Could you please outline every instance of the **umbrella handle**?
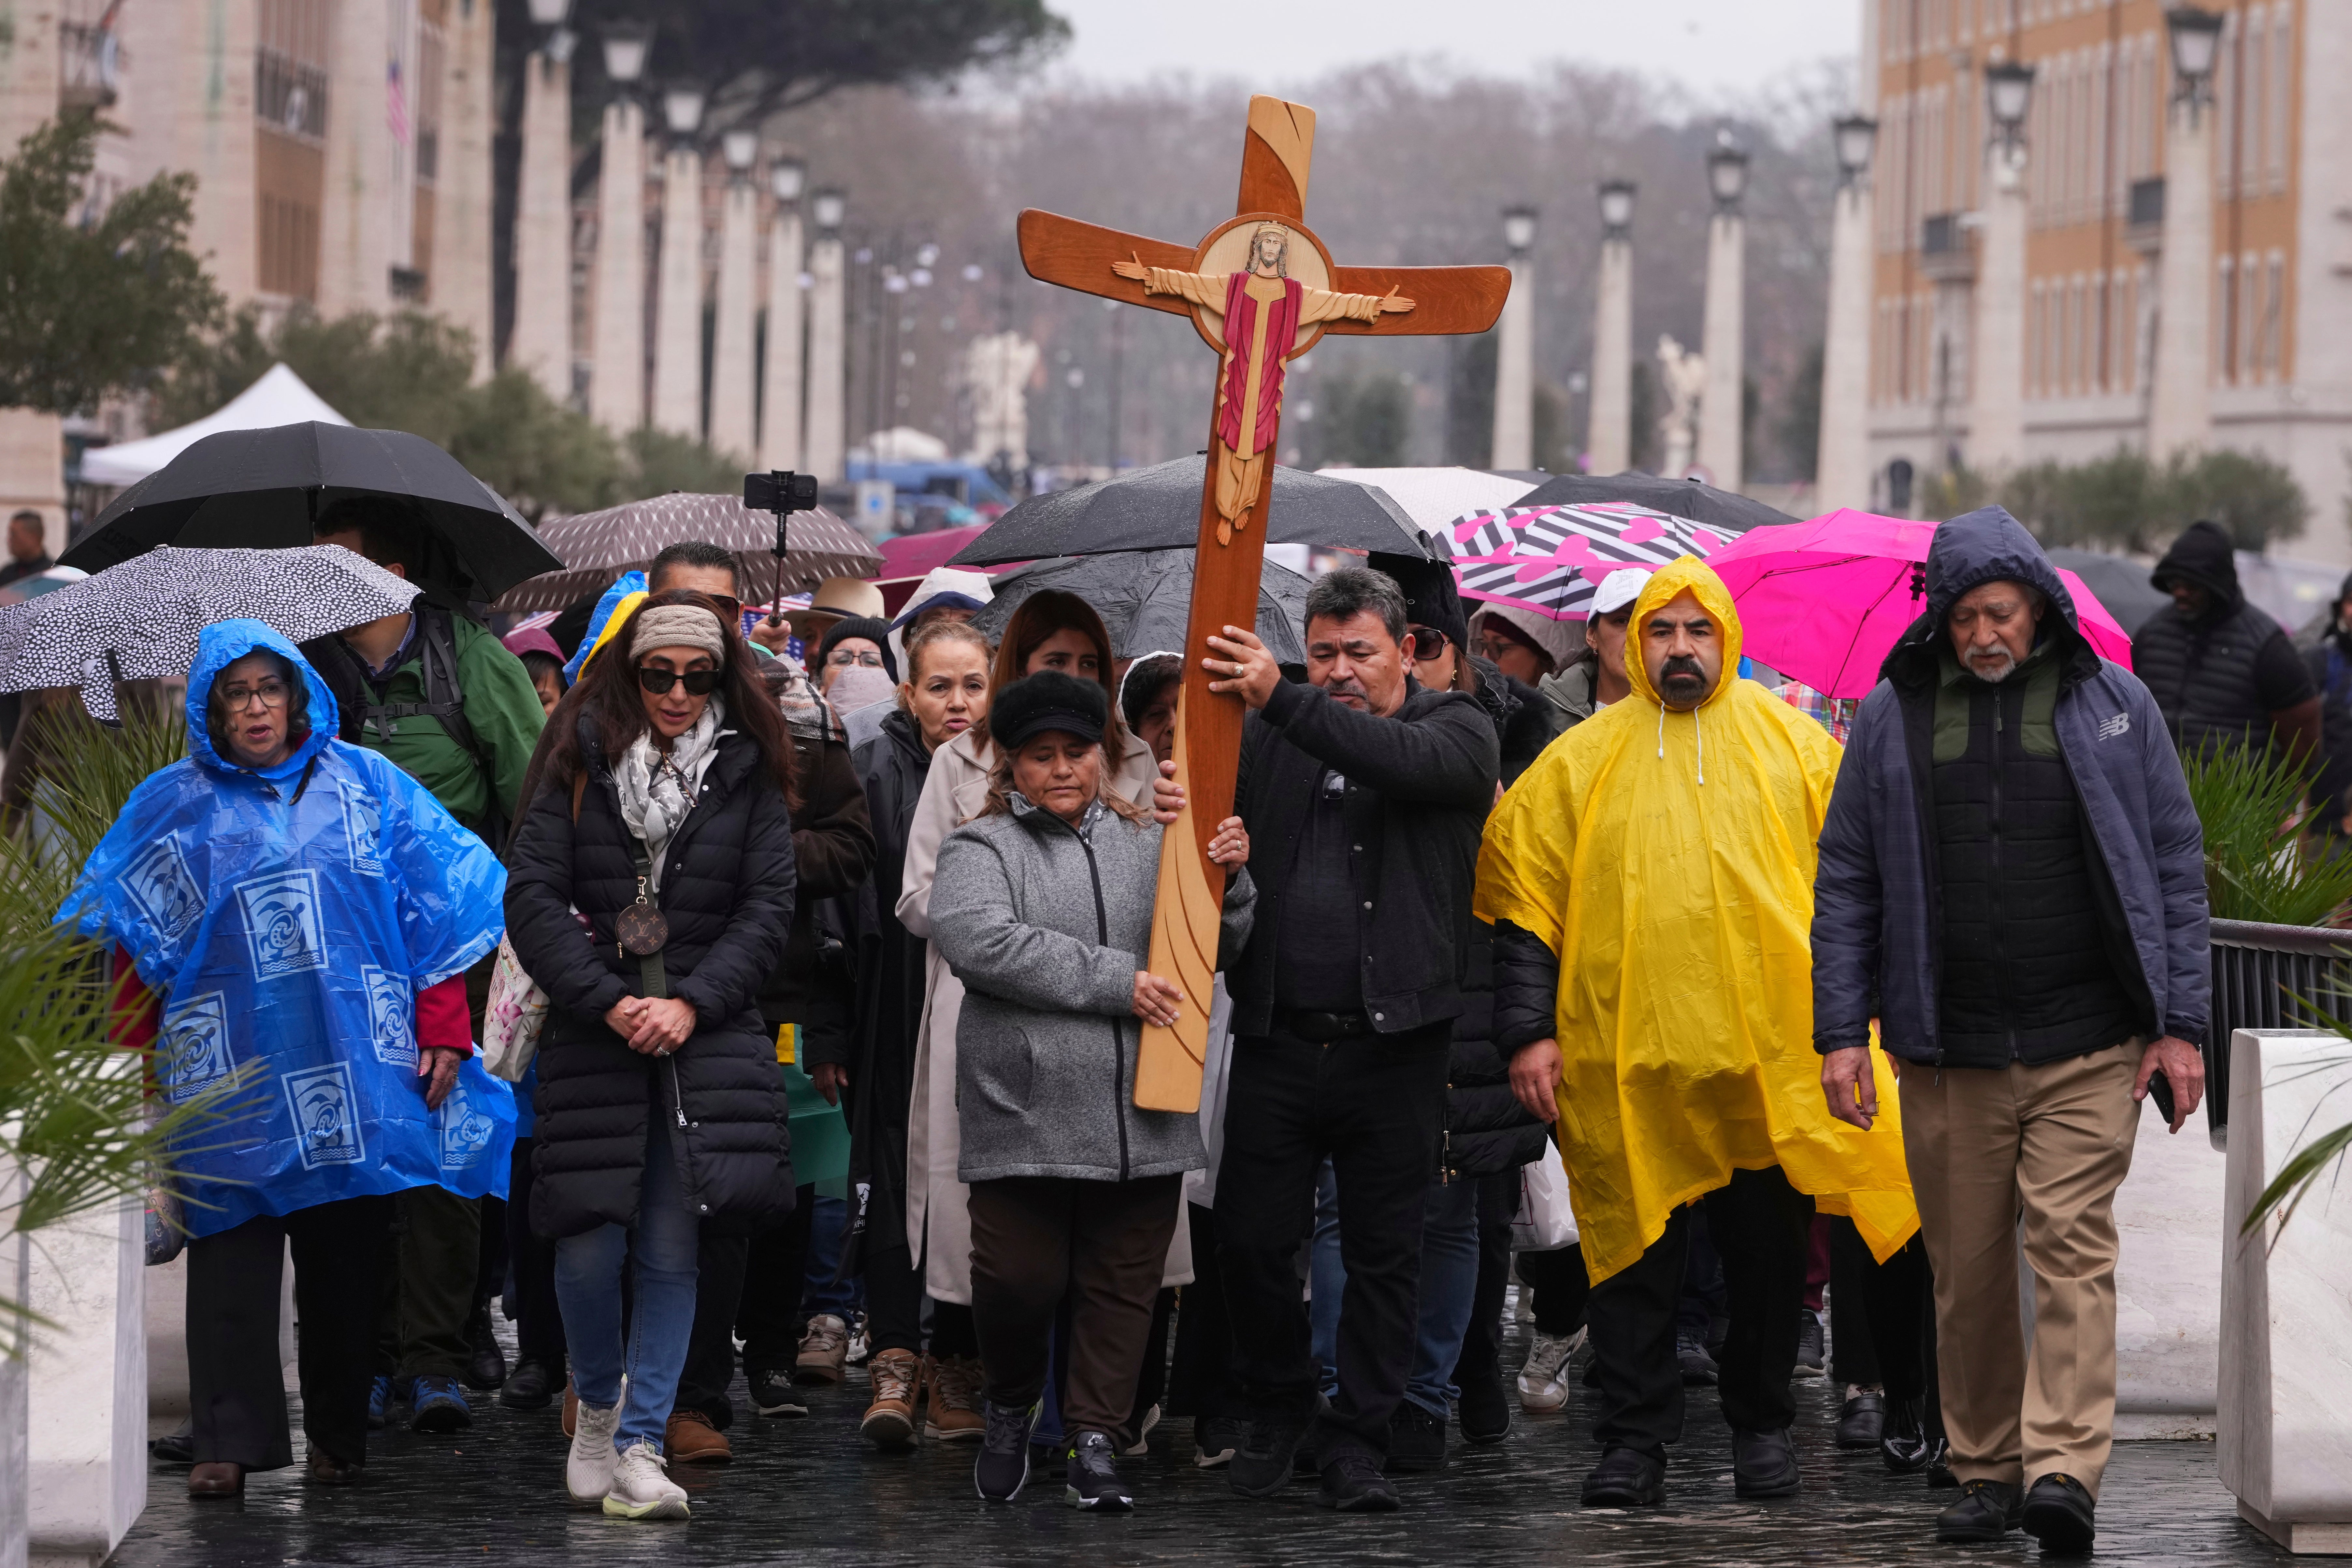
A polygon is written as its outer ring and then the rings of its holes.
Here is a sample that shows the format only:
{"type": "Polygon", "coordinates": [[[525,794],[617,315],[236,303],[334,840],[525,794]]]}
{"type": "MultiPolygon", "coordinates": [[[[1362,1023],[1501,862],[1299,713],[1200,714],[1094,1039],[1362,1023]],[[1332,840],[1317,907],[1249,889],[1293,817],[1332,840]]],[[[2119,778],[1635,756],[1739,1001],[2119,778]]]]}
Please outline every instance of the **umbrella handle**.
{"type": "Polygon", "coordinates": [[[122,718],[122,688],[126,679],[121,671],[118,651],[110,647],[105,656],[110,676],[115,715],[114,719],[100,721],[108,727],[120,730],[124,727],[122,718]]]}

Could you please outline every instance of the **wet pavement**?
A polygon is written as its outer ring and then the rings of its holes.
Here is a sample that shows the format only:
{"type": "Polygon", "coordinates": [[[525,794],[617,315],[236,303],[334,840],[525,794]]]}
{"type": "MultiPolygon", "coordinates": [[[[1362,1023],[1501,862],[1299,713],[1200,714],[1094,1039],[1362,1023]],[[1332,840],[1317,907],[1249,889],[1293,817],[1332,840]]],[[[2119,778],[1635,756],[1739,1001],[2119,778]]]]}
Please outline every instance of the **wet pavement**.
{"type": "MultiPolygon", "coordinates": [[[[299,1468],[251,1479],[242,1501],[189,1502],[181,1468],[156,1467],[148,1509],[112,1560],[122,1568],[285,1568],[293,1564],[399,1565],[484,1562],[520,1568],[689,1562],[712,1563],[1043,1565],[1227,1561],[1254,1563],[1402,1563],[1633,1565],[2027,1563],[2040,1552],[2021,1534],[2002,1548],[1946,1549],[1932,1542],[1931,1513],[1957,1494],[1884,1472],[1874,1455],[1840,1455],[1830,1442],[1837,1398],[1825,1381],[1801,1382],[1797,1437],[1805,1490],[1788,1502],[1740,1503],[1732,1498],[1728,1438],[1709,1390],[1692,1390],[1690,1428],[1670,1468],[1668,1506],[1638,1513],[1581,1510],[1575,1502],[1580,1478],[1595,1459],[1583,1390],[1562,1415],[1517,1417],[1503,1445],[1474,1451],[1456,1442],[1442,1473],[1400,1479],[1404,1509],[1391,1515],[1339,1517],[1316,1507],[1311,1481],[1265,1502],[1233,1496],[1221,1474],[1195,1469],[1189,1420],[1167,1422],[1152,1435],[1151,1457],[1122,1463],[1139,1506],[1126,1517],[1083,1516],[1064,1504],[1058,1479],[1038,1475],[1012,1507],[982,1504],[971,1489],[971,1447],[934,1444],[879,1454],[856,1436],[867,1384],[856,1368],[842,1387],[812,1391],[806,1420],[753,1416],[739,1388],[732,1465],[673,1470],[692,1496],[694,1519],[682,1524],[629,1523],[567,1505],[558,1412],[512,1413],[478,1395],[473,1430],[452,1437],[378,1433],[362,1487],[332,1489],[303,1482],[299,1468]]],[[[2292,1561],[2241,1521],[2218,1479],[2211,1443],[2119,1444],[2105,1486],[2097,1557],[2104,1563],[2273,1563],[2292,1561]]]]}

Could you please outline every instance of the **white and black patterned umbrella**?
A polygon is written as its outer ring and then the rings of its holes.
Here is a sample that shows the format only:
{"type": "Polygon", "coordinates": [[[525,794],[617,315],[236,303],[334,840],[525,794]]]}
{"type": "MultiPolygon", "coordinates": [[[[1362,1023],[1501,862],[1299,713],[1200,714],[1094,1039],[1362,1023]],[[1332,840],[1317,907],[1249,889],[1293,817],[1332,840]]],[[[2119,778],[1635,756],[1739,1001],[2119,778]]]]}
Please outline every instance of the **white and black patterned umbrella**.
{"type": "Polygon", "coordinates": [[[261,620],[296,644],[406,610],[419,588],[339,545],[315,545],[284,549],[158,548],[23,604],[0,609],[0,693],[79,686],[89,714],[104,722],[116,720],[113,684],[119,680],[184,677],[194,658],[205,626],[238,617],[261,620]]]}
{"type": "MultiPolygon", "coordinates": [[[[735,553],[748,600],[766,604],[777,595],[777,520],[772,512],[751,510],[733,494],[672,493],[550,521],[541,527],[539,538],[563,563],[564,570],[538,575],[511,588],[494,606],[502,611],[562,609],[601,593],[620,572],[646,569],[666,546],[688,540],[709,542],[735,553]]],[[[786,521],[783,593],[804,589],[827,577],[868,578],[882,570],[883,557],[874,545],[840,519],[822,509],[791,513],[786,521]]]]}
{"type": "Polygon", "coordinates": [[[1600,581],[1621,566],[1654,570],[1686,553],[1705,557],[1734,538],[1736,532],[1631,503],[1514,507],[1467,514],[1437,532],[1436,544],[1450,555],[1465,598],[1517,606],[1558,620],[1582,620],[1600,581]]]}

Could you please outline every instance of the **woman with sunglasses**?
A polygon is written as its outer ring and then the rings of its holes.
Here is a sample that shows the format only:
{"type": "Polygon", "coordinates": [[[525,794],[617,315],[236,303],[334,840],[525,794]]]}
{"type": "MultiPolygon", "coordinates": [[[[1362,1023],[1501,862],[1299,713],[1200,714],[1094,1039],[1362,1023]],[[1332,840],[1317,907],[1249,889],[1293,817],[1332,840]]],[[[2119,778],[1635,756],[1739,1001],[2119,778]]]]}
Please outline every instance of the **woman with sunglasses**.
{"type": "Polygon", "coordinates": [[[693,1323],[700,1223],[760,1223],[789,1212],[793,1201],[782,1089],[757,995],[783,949],[796,892],[790,814],[794,757],[776,706],[763,692],[740,635],[707,595],[674,589],[649,596],[583,674],[571,724],[551,737],[541,780],[512,847],[506,917],[516,953],[552,1002],[540,1052],[534,1220],[557,1243],[556,1286],[580,1407],[565,1479],[572,1500],[623,1518],[685,1518],[687,1494],[667,1479],[663,1443],[693,1323]],[[631,1268],[634,1320],[625,1346],[621,1313],[623,1268],[631,1268]]]}

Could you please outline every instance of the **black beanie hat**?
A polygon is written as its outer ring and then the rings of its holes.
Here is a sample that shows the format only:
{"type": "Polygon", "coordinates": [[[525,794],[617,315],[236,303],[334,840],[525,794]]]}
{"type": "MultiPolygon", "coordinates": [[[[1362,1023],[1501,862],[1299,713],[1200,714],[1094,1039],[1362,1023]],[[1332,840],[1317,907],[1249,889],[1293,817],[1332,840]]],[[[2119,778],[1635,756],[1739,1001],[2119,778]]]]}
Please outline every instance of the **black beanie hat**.
{"type": "Polygon", "coordinates": [[[842,619],[828,629],[818,644],[812,675],[820,671],[836,645],[844,639],[861,638],[873,642],[880,650],[883,667],[894,683],[899,679],[896,658],[891,647],[889,623],[876,617],[853,616],[842,619]]]}
{"type": "Polygon", "coordinates": [[[1042,732],[1057,731],[1074,734],[1087,742],[1100,742],[1108,720],[1108,698],[1099,682],[1077,679],[1056,671],[1042,671],[1010,683],[992,697],[988,718],[991,739],[1010,752],[1042,732]]]}
{"type": "Polygon", "coordinates": [[[1393,578],[1405,596],[1408,624],[1426,626],[1444,634],[1458,646],[1467,646],[1468,623],[1452,568],[1448,563],[1400,553],[1372,552],[1368,564],[1393,578]]]}

